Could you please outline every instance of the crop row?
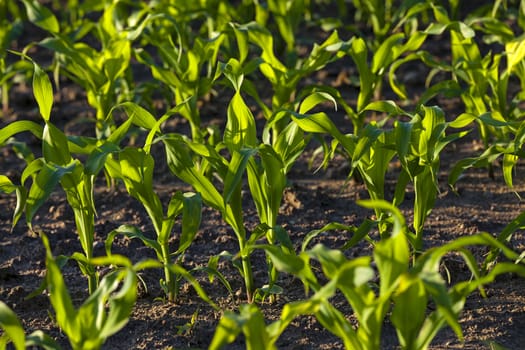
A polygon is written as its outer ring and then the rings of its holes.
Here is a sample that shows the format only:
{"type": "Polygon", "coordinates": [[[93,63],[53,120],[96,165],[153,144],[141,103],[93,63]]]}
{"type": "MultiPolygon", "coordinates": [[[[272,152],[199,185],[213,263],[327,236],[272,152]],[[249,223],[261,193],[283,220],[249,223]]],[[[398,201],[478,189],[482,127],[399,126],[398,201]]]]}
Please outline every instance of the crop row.
{"type": "MultiPolygon", "coordinates": [[[[45,284],[59,324],[75,349],[95,349],[126,324],[135,303],[139,271],[163,269],[161,284],[167,300],[176,303],[183,278],[192,285],[203,300],[220,309],[180,261],[199,231],[203,205],[219,211],[238,243],[238,252],[229,258],[243,280],[246,304],[236,313],[225,310],[209,347],[216,349],[230,343],[243,331],[249,348],[270,349],[295,316],[311,313],[349,349],[379,349],[383,322],[388,316],[395,326],[402,349],[425,349],[445,323],[462,338],[458,317],[469,294],[501,274],[511,272],[525,276],[521,255],[505,246],[516,230],[524,227],[525,212],[514,220],[496,238],[484,233],[457,239],[443,246],[425,249],[425,222],[439,194],[440,156],[444,148],[469,134],[477,133],[484,151],[455,163],[447,178],[452,189],[465,170],[475,166],[493,171],[493,164],[500,159],[506,184],[512,188],[514,168],[524,156],[525,128],[522,91],[525,86],[525,40],[515,34],[525,28],[525,5],[500,0],[460,20],[459,1],[450,1],[442,6],[432,1],[267,1],[152,1],[146,4],[121,1],[70,1],[67,10],[51,9],[34,0],[23,0],[23,8],[13,1],[5,2],[0,33],[0,78],[4,114],[9,112],[9,91],[20,79],[32,75],[33,92],[42,121],[14,120],[0,130],[0,146],[13,148],[25,164],[19,183],[0,173],[0,191],[18,196],[12,222],[14,227],[23,216],[29,228],[38,210],[58,187],[62,189],[75,216],[76,232],[83,250],[68,257],[54,257],[45,234],[41,236],[47,252],[45,284]],[[358,203],[376,214],[357,227],[334,223],[308,234],[300,252],[295,250],[288,232],[277,222],[289,171],[315,140],[326,167],[336,154],[343,154],[351,166],[348,176],[364,182],[370,198],[358,203]],[[144,232],[132,225],[123,225],[106,234],[106,256],[93,256],[96,209],[94,186],[102,175],[110,185],[124,184],[128,194],[142,204],[155,232],[144,232]],[[56,86],[66,81],[81,87],[93,112],[92,135],[68,135],[53,118],[54,95],[50,72],[56,86]],[[277,279],[282,272],[299,278],[308,292],[305,300],[287,303],[278,321],[267,325],[257,303],[281,292],[277,279]],[[373,245],[373,255],[348,260],[342,251],[308,243],[318,234],[336,228],[352,233],[344,249],[350,249],[365,238],[373,245]],[[163,204],[153,184],[159,146],[163,147],[171,174],[193,188],[191,192],[176,192],[163,204]],[[78,309],[74,307],[59,269],[66,258],[75,260],[86,279],[89,297],[78,309]],[[356,94],[354,103],[336,87],[310,81],[317,72],[338,65],[350,66],[356,94]],[[473,279],[449,286],[438,270],[442,257],[453,250],[459,252],[472,272],[473,279]],[[125,256],[112,254],[112,244],[117,235],[140,239],[157,257],[133,263],[125,256]],[[402,71],[420,65],[428,72],[425,87],[416,98],[403,83],[402,71]],[[227,101],[221,128],[202,123],[201,112],[210,100],[227,101]],[[251,258],[255,251],[265,251],[268,276],[265,286],[255,286],[251,258]],[[27,44],[22,50],[7,50],[29,21],[44,38],[27,44]],[[242,193],[248,190],[256,208],[258,226],[249,232],[245,225],[242,193]],[[355,328],[329,300],[336,292],[344,295],[359,323],[355,328]],[[326,28],[321,42],[314,42],[306,54],[297,48],[305,45],[298,29],[326,28]],[[435,104],[437,96],[461,98],[463,110],[454,117],[435,104]],[[448,38],[451,50],[445,60],[429,51],[431,37],[448,38]],[[413,223],[407,224],[399,209],[410,186],[414,190],[413,223]],[[165,131],[163,126],[172,118],[185,118],[191,128],[188,133],[165,131]],[[15,137],[30,131],[43,145],[35,153],[15,137]],[[480,263],[467,248],[472,245],[488,246],[491,254],[480,263]],[[384,189],[387,174],[397,178],[394,195],[388,199],[384,189]],[[335,109],[343,110],[351,125],[335,124],[331,114],[335,109]],[[53,60],[46,68],[32,53],[51,52],[53,60]],[[113,272],[100,278],[96,266],[110,266],[113,272]],[[334,17],[322,16],[327,8],[348,14],[334,17]],[[136,79],[141,67],[150,72],[150,79],[136,79]],[[180,240],[174,252],[168,241],[176,234],[180,240]],[[140,146],[128,141],[132,133],[139,133],[140,146]],[[311,261],[321,265],[324,280],[317,275],[311,261]],[[400,170],[391,174],[392,162],[399,161],[400,170]],[[154,100],[161,97],[165,104],[155,109],[154,100]],[[511,262],[497,262],[502,253],[511,262]],[[433,312],[426,311],[430,301],[436,306],[433,312]],[[395,94],[396,101],[383,98],[386,94],[395,94]],[[349,32],[349,39],[341,39],[340,32],[349,32]],[[372,285],[377,273],[380,284],[372,285]],[[181,232],[173,232],[178,221],[181,232]]],[[[26,335],[14,312],[0,302],[0,325],[4,330],[0,345],[12,340],[17,350],[33,344],[51,348],[59,346],[41,331],[26,335]]],[[[230,282],[216,267],[219,257],[211,257],[206,271],[231,291],[230,282]]]]}

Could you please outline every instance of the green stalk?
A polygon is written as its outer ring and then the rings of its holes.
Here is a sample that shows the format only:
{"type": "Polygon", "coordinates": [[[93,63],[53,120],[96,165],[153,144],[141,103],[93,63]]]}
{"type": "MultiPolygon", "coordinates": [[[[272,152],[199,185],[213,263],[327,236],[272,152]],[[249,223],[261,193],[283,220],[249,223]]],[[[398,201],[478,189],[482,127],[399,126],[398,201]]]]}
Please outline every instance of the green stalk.
{"type": "Polygon", "coordinates": [[[253,303],[254,281],[252,267],[249,252],[246,251],[246,231],[242,228],[239,233],[237,230],[235,230],[238,240],[243,272],[244,281],[245,281],[246,294],[248,303],[253,303]]]}
{"type": "Polygon", "coordinates": [[[251,263],[250,256],[243,253],[241,253],[241,258],[244,277],[246,290],[247,302],[251,304],[252,302],[253,304],[253,294],[254,288],[253,275],[251,263]]]}
{"type": "Polygon", "coordinates": [[[169,266],[171,263],[169,248],[169,246],[167,242],[161,244],[161,251],[164,267],[165,280],[167,291],[168,300],[171,302],[175,301],[177,297],[177,292],[176,279],[171,271],[170,272],[169,266]]]}
{"type": "MultiPolygon", "coordinates": [[[[87,261],[90,261],[93,257],[93,240],[94,224],[93,226],[94,219],[90,209],[78,208],[79,209],[74,209],[76,226],[83,250],[87,261]]],[[[88,291],[90,295],[95,291],[98,286],[98,282],[96,273],[93,267],[89,265],[85,265],[85,273],[88,279],[88,291]]]]}

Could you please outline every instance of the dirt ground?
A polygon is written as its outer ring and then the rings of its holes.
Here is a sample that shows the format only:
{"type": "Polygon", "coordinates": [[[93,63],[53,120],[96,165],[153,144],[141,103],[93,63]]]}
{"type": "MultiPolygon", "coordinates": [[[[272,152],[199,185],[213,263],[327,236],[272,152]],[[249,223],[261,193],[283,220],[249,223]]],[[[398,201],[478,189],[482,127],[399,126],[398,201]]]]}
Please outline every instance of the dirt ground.
{"type": "MultiPolygon", "coordinates": [[[[485,232],[496,235],[525,209],[524,203],[518,195],[525,198],[524,164],[520,163],[516,169],[515,188],[509,189],[504,183],[500,167],[496,164],[494,178],[489,177],[486,169],[469,169],[458,183],[458,195],[447,187],[448,171],[458,160],[481,153],[474,133],[446,148],[442,156],[440,181],[441,193],[426,223],[425,247],[437,246],[462,236],[485,232]]],[[[103,349],[207,349],[221,315],[201,300],[191,287],[185,286],[177,303],[168,303],[160,299],[162,292],[159,286],[160,271],[143,275],[148,290],[141,292],[130,321],[121,331],[107,340],[103,349]]],[[[325,170],[315,173],[308,166],[310,151],[299,159],[289,176],[290,185],[284,198],[279,223],[287,230],[295,245],[299,248],[306,234],[330,222],[358,225],[373,213],[358,206],[355,200],[368,198],[364,185],[355,181],[345,182],[349,169],[344,159],[338,158],[325,170]]],[[[40,329],[48,333],[67,349],[67,339],[52,320],[52,308],[45,293],[27,300],[26,296],[38,288],[45,273],[44,249],[40,238],[21,221],[11,232],[12,215],[17,202],[15,196],[0,193],[0,299],[9,305],[21,319],[27,332],[40,329]]],[[[510,349],[522,349],[525,342],[525,279],[505,275],[486,287],[488,297],[484,298],[478,292],[471,294],[459,319],[466,339],[461,343],[450,329],[444,327],[432,344],[431,349],[488,349],[487,341],[494,341],[510,349]]],[[[109,232],[123,224],[134,224],[147,234],[153,235],[152,226],[140,204],[129,196],[122,185],[114,190],[106,187],[102,177],[97,180],[95,199],[97,207],[95,255],[104,255],[104,240],[109,232]]],[[[75,230],[73,215],[62,192],[57,191],[38,212],[33,223],[34,229],[48,234],[55,255],[69,255],[81,249],[75,230]]],[[[201,229],[186,255],[184,264],[188,269],[205,265],[209,257],[223,251],[236,252],[238,248],[234,235],[215,210],[204,208],[201,229]]],[[[320,326],[314,317],[297,317],[277,343],[279,349],[344,349],[341,341],[320,326]]],[[[56,123],[72,133],[83,133],[86,127],[74,121],[81,117],[93,115],[82,92],[73,86],[64,84],[58,93],[53,113],[56,123]]],[[[237,292],[232,295],[216,281],[210,284],[203,274],[198,277],[209,296],[224,309],[235,310],[243,301],[242,280],[233,266],[224,262],[218,266],[237,292]]],[[[16,85],[12,93],[10,114],[0,121],[0,128],[17,119],[38,120],[36,105],[28,88],[16,85]]],[[[277,319],[285,303],[305,297],[301,282],[283,274],[278,284],[285,290],[274,303],[264,303],[260,305],[268,322],[277,319]]],[[[174,190],[189,190],[169,172],[163,163],[163,153],[159,148],[155,180],[157,191],[165,203],[174,190]]],[[[87,282],[75,264],[69,263],[62,270],[73,298],[80,304],[87,296],[87,282]]],[[[114,250],[136,261],[146,257],[154,257],[154,253],[137,240],[117,238],[114,250]]],[[[20,177],[24,163],[8,148],[0,149],[0,174],[8,175],[15,183],[20,177]]],[[[454,281],[468,278],[468,270],[461,260],[450,258],[445,263],[454,281]]],[[[328,232],[315,239],[333,248],[342,246],[348,238],[343,232],[328,232]]],[[[264,255],[258,251],[253,257],[256,283],[260,287],[266,280],[264,255]]],[[[396,349],[398,344],[394,328],[387,321],[382,334],[383,349],[396,349]]],[[[450,120],[456,116],[462,105],[457,101],[435,99],[450,120]]],[[[223,107],[207,106],[205,122],[224,123],[223,107]]],[[[525,231],[515,232],[509,245],[518,252],[525,250],[525,231]]],[[[255,209],[246,195],[246,225],[251,228],[258,223],[255,209]]],[[[330,67],[316,77],[323,80],[338,77],[344,68],[339,65],[330,67]]],[[[409,189],[402,210],[410,224],[413,194],[409,189]]],[[[370,246],[364,243],[346,253],[350,257],[370,253],[370,246]]],[[[187,128],[184,121],[174,118],[166,128],[187,128]]],[[[335,113],[334,118],[342,129],[351,123],[343,116],[335,113]]],[[[22,138],[36,150],[40,144],[28,134],[22,138]]],[[[244,349],[243,340],[240,336],[228,349],[244,349]]],[[[387,193],[393,192],[395,177],[387,181],[387,193]]],[[[422,86],[417,80],[412,87],[415,91],[422,86]]],[[[178,240],[174,237],[172,242],[175,247],[178,240]]]]}

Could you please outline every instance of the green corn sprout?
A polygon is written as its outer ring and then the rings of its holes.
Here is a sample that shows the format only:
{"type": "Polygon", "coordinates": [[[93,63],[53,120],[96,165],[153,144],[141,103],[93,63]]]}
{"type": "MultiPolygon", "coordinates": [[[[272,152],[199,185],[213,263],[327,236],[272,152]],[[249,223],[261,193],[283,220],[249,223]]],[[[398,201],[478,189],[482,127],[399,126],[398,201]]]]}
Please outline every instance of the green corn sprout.
{"type": "Polygon", "coordinates": [[[49,292],[49,297],[56,315],[56,321],[68,338],[73,349],[100,349],[107,337],[117,332],[126,324],[131,313],[137,297],[137,275],[130,262],[124,257],[118,259],[119,263],[126,262],[125,267],[112,272],[104,277],[94,292],[84,302],[79,308],[75,309],[62,275],[55,259],[52,255],[50,246],[47,238],[44,234],[42,238],[46,251],[46,265],[47,269],[46,280],[46,286],[49,292]]]}
{"type": "Polygon", "coordinates": [[[290,56],[294,56],[296,52],[295,41],[297,30],[302,19],[306,19],[311,16],[309,7],[310,3],[310,0],[287,0],[283,1],[271,0],[266,4],[262,4],[255,0],[256,14],[256,19],[257,23],[268,29],[270,16],[272,16],[279,32],[286,46],[286,53],[290,56]]]}
{"type": "Polygon", "coordinates": [[[391,204],[380,200],[360,201],[360,205],[370,208],[380,207],[391,214],[393,221],[391,236],[376,244],[373,256],[379,279],[379,286],[373,289],[371,281],[376,275],[371,266],[371,257],[363,257],[347,260],[341,251],[318,245],[298,255],[285,251],[275,246],[262,246],[270,255],[278,269],[294,275],[301,279],[307,290],[312,289],[314,294],[305,300],[288,303],[283,309],[280,319],[266,326],[259,310],[254,306],[242,306],[238,315],[230,312],[225,313],[216,330],[210,348],[219,349],[234,341],[240,332],[245,333],[247,348],[275,348],[275,342],[292,320],[298,315],[313,314],[325,328],[340,338],[347,349],[381,349],[381,331],[385,318],[389,316],[396,330],[402,349],[427,349],[432,340],[443,326],[448,324],[461,340],[463,336],[458,320],[461,311],[469,294],[494,280],[497,275],[513,272],[525,276],[525,266],[512,263],[500,263],[487,275],[481,276],[473,255],[465,248],[472,245],[495,247],[502,249],[507,257],[515,260],[519,256],[486,233],[461,238],[443,246],[431,249],[423,254],[411,265],[408,238],[411,234],[400,211],[391,204]],[[474,279],[460,282],[447,289],[446,282],[439,272],[440,263],[444,255],[453,251],[459,252],[471,270],[474,279]],[[355,328],[341,312],[328,301],[337,291],[341,291],[351,306],[359,325],[355,328]],[[311,258],[319,261],[324,275],[329,279],[323,286],[314,274],[310,264],[311,258]],[[431,299],[436,305],[435,310],[429,312],[427,306],[431,299]]]}
{"type": "Polygon", "coordinates": [[[88,102],[96,111],[96,129],[98,138],[107,138],[115,128],[114,122],[111,117],[110,110],[119,100],[119,96],[123,96],[118,89],[126,89],[125,76],[129,66],[131,55],[131,35],[129,30],[121,29],[121,24],[113,22],[116,7],[116,3],[109,4],[105,7],[103,16],[97,27],[102,46],[100,52],[79,40],[91,30],[93,25],[79,31],[81,37],[72,37],[64,35],[60,31],[58,20],[47,8],[32,0],[24,0],[29,19],[44,30],[48,31],[51,36],[42,40],[38,44],[54,52],[58,63],[57,70],[63,69],[66,75],[84,88],[87,94],[88,102]]]}
{"type": "Polygon", "coordinates": [[[153,13],[151,17],[148,17],[151,27],[145,36],[152,45],[157,48],[158,53],[162,60],[162,65],[155,64],[155,60],[144,50],[136,50],[137,58],[151,69],[153,77],[158,81],[168,86],[175,98],[175,105],[185,106],[178,112],[189,122],[193,139],[200,142],[203,140],[203,130],[201,130],[201,119],[198,104],[198,99],[210,93],[215,79],[215,73],[219,51],[225,38],[224,34],[217,34],[208,39],[197,37],[194,41],[193,47],[189,47],[183,37],[184,28],[181,27],[178,18],[161,13],[153,13]],[[173,27],[173,34],[178,34],[176,39],[164,32],[157,30],[159,26],[164,29],[173,27]],[[167,35],[170,40],[165,40],[167,35]]]}
{"type": "Polygon", "coordinates": [[[152,156],[141,149],[128,147],[118,153],[119,174],[112,174],[123,181],[129,193],[143,205],[151,220],[157,236],[156,240],[148,239],[135,227],[123,226],[109,234],[106,240],[106,249],[109,256],[111,254],[110,250],[114,237],[118,234],[122,234],[132,238],[138,237],[149,247],[153,248],[164,267],[164,279],[161,283],[169,301],[176,301],[179,291],[179,277],[168,267],[173,264],[173,256],[175,256],[175,264],[180,264],[180,258],[193,240],[199,228],[201,217],[201,198],[200,194],[177,192],[171,199],[165,215],[160,199],[153,189],[153,177],[154,161],[152,156]],[[169,242],[176,217],[182,213],[182,232],[180,238],[179,248],[174,253],[169,250],[169,242]]]}
{"type": "Polygon", "coordinates": [[[109,154],[118,150],[118,144],[126,134],[130,126],[134,123],[140,126],[154,125],[155,120],[149,120],[141,115],[134,114],[124,123],[105,141],[93,140],[87,137],[76,137],[70,139],[50,121],[53,100],[52,85],[47,75],[37,63],[33,62],[34,67],[33,86],[34,95],[38,105],[40,113],[45,123],[43,128],[34,122],[26,121],[17,121],[0,130],[0,145],[14,134],[24,131],[30,131],[42,140],[42,158],[34,159],[27,165],[22,174],[20,185],[15,185],[6,177],[2,175],[2,190],[8,193],[17,192],[18,204],[13,217],[13,227],[17,223],[20,217],[25,212],[27,224],[31,227],[32,220],[38,210],[59,184],[66,193],[66,198],[74,213],[77,232],[82,248],[85,259],[78,260],[83,273],[88,277],[88,286],[90,293],[94,291],[98,282],[97,273],[90,264],[86,264],[93,256],[95,206],[93,192],[93,186],[96,175],[105,167],[109,154]],[[88,155],[85,164],[78,159],[73,158],[72,153],[79,153],[88,155]],[[29,179],[33,180],[29,190],[25,190],[25,184],[29,179]]]}
{"type": "MultiPolygon", "coordinates": [[[[246,79],[243,90],[255,98],[267,119],[271,119],[272,111],[283,109],[294,110],[296,95],[307,94],[298,91],[298,86],[304,78],[321,69],[330,63],[344,56],[344,50],[346,43],[340,40],[337,32],[332,33],[321,45],[315,44],[309,56],[304,59],[298,59],[288,67],[278,59],[274,52],[274,46],[273,37],[269,31],[254,21],[243,25],[234,25],[234,31],[239,49],[239,61],[249,72],[255,64],[272,85],[273,93],[270,109],[263,103],[254,87],[252,82],[246,79]],[[243,63],[248,55],[249,42],[255,44],[262,50],[260,57],[247,63],[243,63]]],[[[284,118],[272,124],[272,137],[277,139],[277,134],[288,125],[289,118],[284,118]]],[[[351,113],[349,106],[347,110],[351,113]]]]}

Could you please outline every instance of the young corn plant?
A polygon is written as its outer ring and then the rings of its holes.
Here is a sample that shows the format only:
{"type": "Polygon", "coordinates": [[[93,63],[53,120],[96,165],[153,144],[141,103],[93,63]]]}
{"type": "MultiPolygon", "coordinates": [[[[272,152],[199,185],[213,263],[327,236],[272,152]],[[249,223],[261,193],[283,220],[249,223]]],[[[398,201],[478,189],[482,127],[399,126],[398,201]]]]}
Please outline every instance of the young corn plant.
{"type": "Polygon", "coordinates": [[[17,223],[23,213],[30,228],[34,217],[36,213],[58,185],[65,191],[67,201],[73,210],[77,232],[82,248],[83,253],[74,253],[83,273],[88,277],[88,288],[90,293],[94,292],[98,283],[98,276],[92,265],[88,263],[93,257],[94,229],[94,221],[96,213],[94,197],[94,180],[101,170],[107,166],[108,155],[118,150],[118,145],[126,134],[129,127],[133,124],[143,127],[154,125],[155,120],[147,120],[136,114],[132,116],[124,123],[106,140],[99,140],[86,137],[68,137],[50,121],[53,102],[53,93],[51,83],[47,75],[39,65],[33,62],[34,67],[33,84],[34,95],[41,115],[45,123],[44,127],[29,121],[17,121],[0,130],[0,144],[4,144],[7,139],[20,132],[27,131],[31,132],[42,140],[42,157],[30,161],[22,173],[20,185],[15,185],[7,177],[1,176],[2,191],[11,193],[16,191],[18,202],[13,219],[13,227],[17,223]],[[88,156],[85,163],[74,157],[75,153],[88,156]],[[30,181],[29,191],[25,188],[30,181]]]}
{"type": "MultiPolygon", "coordinates": [[[[244,280],[248,302],[252,302],[255,290],[252,267],[250,258],[253,244],[264,235],[267,230],[256,229],[249,234],[244,225],[242,201],[242,180],[251,159],[259,150],[254,117],[241,95],[241,86],[243,82],[243,74],[233,75],[227,74],[234,86],[236,92],[229,104],[227,112],[227,120],[222,142],[215,145],[207,143],[198,143],[184,136],[176,134],[161,135],[159,139],[165,144],[168,165],[173,173],[182,180],[192,186],[196,192],[200,194],[204,202],[221,213],[225,221],[233,230],[239,244],[240,272],[244,280]],[[211,172],[217,177],[222,184],[217,184],[207,175],[211,172]]],[[[235,64],[230,59],[232,69],[239,68],[239,64],[235,64]]],[[[257,172],[256,164],[252,163],[253,170],[257,172]]],[[[154,135],[156,131],[152,130],[150,135],[154,135]]]]}
{"type": "Polygon", "coordinates": [[[48,9],[34,0],[25,0],[28,17],[32,22],[49,33],[50,37],[44,39],[37,44],[55,53],[56,63],[55,75],[62,72],[76,83],[83,87],[87,94],[88,103],[96,110],[96,130],[98,139],[105,139],[115,130],[115,124],[110,113],[111,108],[120,101],[120,96],[124,96],[127,89],[126,75],[128,71],[131,57],[131,41],[137,33],[132,32],[129,28],[124,28],[124,23],[115,22],[117,3],[106,4],[102,18],[96,25],[84,23],[85,27],[69,35],[64,35],[54,14],[48,9]],[[102,48],[98,50],[81,41],[83,37],[92,31],[99,36],[102,48]]]}
{"type": "Polygon", "coordinates": [[[111,254],[111,245],[116,235],[121,234],[131,238],[138,238],[147,246],[154,250],[164,269],[164,279],[161,284],[168,300],[172,302],[176,301],[179,293],[181,274],[174,273],[172,265],[176,265],[180,269],[181,258],[192,242],[199,228],[201,219],[201,198],[200,194],[177,192],[172,196],[165,214],[161,201],[153,187],[153,180],[154,160],[151,154],[147,153],[144,149],[128,147],[118,153],[118,171],[114,170],[113,176],[123,181],[129,194],[141,203],[151,219],[157,239],[149,239],[135,227],[124,225],[111,232],[106,239],[106,245],[107,255],[111,254]],[[174,252],[170,252],[169,241],[178,215],[182,215],[182,231],[180,237],[178,249],[174,252]]]}
{"type": "Polygon", "coordinates": [[[233,230],[239,244],[239,256],[241,263],[240,271],[245,283],[247,301],[252,302],[255,289],[253,279],[253,273],[250,258],[251,252],[250,241],[257,236],[249,237],[244,224],[242,205],[242,176],[245,171],[249,158],[254,154],[254,150],[246,149],[240,149],[232,152],[231,159],[227,159],[211,146],[195,143],[180,135],[174,134],[166,134],[161,137],[166,149],[168,165],[173,173],[179,178],[193,187],[195,191],[201,195],[203,202],[221,213],[225,221],[233,230]],[[224,185],[221,193],[220,188],[213,182],[209,178],[202,168],[194,161],[195,155],[204,158],[210,164],[210,168],[220,178],[224,185]]]}
{"type": "MultiPolygon", "coordinates": [[[[4,183],[11,187],[9,192],[16,188],[18,203],[13,222],[14,226],[24,210],[29,227],[38,209],[50,195],[59,183],[66,193],[66,197],[74,212],[78,234],[86,260],[91,259],[93,255],[94,223],[95,210],[93,196],[93,182],[96,172],[91,172],[78,160],[72,158],[68,139],[59,129],[50,122],[51,111],[53,102],[52,86],[46,73],[34,62],[33,90],[40,112],[45,124],[43,129],[38,128],[33,124],[22,120],[1,130],[6,136],[20,131],[29,130],[42,139],[42,158],[36,159],[29,163],[22,174],[20,187],[10,184],[8,179],[4,177],[4,183]],[[25,182],[29,179],[33,180],[29,191],[25,190],[25,182]]],[[[98,282],[96,274],[92,266],[83,264],[79,259],[83,273],[88,276],[89,288],[90,292],[94,291],[98,282]]]]}
{"type": "MultiPolygon", "coordinates": [[[[126,325],[135,304],[137,293],[137,271],[150,267],[151,263],[143,262],[134,265],[126,258],[122,256],[105,257],[90,261],[90,263],[107,265],[113,264],[122,266],[103,277],[96,289],[76,310],[60,269],[66,261],[64,256],[54,257],[47,236],[42,232],[41,236],[46,252],[46,274],[43,286],[47,289],[50,301],[55,313],[55,319],[58,327],[65,333],[72,349],[100,349],[108,337],[116,333],[126,325]]],[[[58,350],[63,348],[48,335],[41,331],[35,331],[27,336],[22,325],[14,312],[5,304],[0,301],[0,328],[4,330],[4,334],[0,338],[0,347],[4,349],[7,344],[12,343],[17,350],[33,347],[39,347],[50,350],[58,350]]]]}
{"type": "Polygon", "coordinates": [[[428,250],[411,265],[408,236],[411,235],[399,210],[391,204],[380,200],[360,201],[363,206],[371,209],[378,206],[391,213],[393,222],[391,235],[375,245],[373,257],[367,256],[348,260],[341,251],[318,245],[297,255],[288,253],[276,246],[264,246],[280,270],[290,273],[301,279],[307,291],[312,290],[313,294],[307,299],[286,304],[279,320],[266,326],[261,312],[254,305],[241,307],[240,314],[226,312],[218,325],[210,349],[220,349],[232,342],[242,331],[245,336],[247,347],[273,349],[278,338],[294,318],[300,315],[314,315],[324,327],[342,340],[346,349],[368,350],[381,348],[381,333],[384,322],[389,317],[397,332],[399,343],[403,349],[427,349],[435,336],[446,325],[450,326],[461,340],[463,336],[458,319],[467,297],[475,290],[491,282],[499,275],[506,273],[525,275],[524,264],[506,263],[498,264],[488,275],[481,276],[474,257],[467,247],[473,245],[478,245],[501,248],[507,257],[514,260],[518,259],[518,254],[507,248],[488,234],[480,234],[469,237],[463,237],[446,245],[428,250]],[[439,270],[443,256],[454,251],[459,252],[472,272],[473,279],[461,282],[449,287],[439,270]],[[339,289],[351,306],[358,323],[355,327],[329,300],[339,289]],[[328,281],[323,286],[313,272],[311,259],[318,261],[328,281]],[[372,258],[377,267],[378,287],[372,283],[377,274],[371,266],[372,258]],[[427,307],[432,300],[435,306],[431,312],[427,307]]]}
{"type": "MultiPolygon", "coordinates": [[[[461,125],[465,126],[476,122],[480,137],[486,150],[494,144],[501,143],[507,143],[512,140],[514,133],[522,123],[523,113],[519,105],[521,98],[521,91],[514,92],[510,89],[512,80],[517,79],[523,87],[523,59],[525,55],[522,49],[523,43],[522,38],[516,38],[509,26],[494,18],[478,17],[470,18],[464,23],[451,21],[444,10],[438,7],[434,7],[434,11],[437,22],[434,28],[446,27],[450,33],[452,53],[452,60],[451,65],[443,64],[438,69],[451,72],[455,81],[464,86],[460,97],[465,105],[465,112],[461,116],[461,125]],[[503,52],[498,53],[489,52],[483,56],[482,49],[474,39],[475,30],[484,33],[487,38],[492,38],[503,45],[503,52]]],[[[491,176],[493,171],[492,167],[489,163],[489,169],[491,176]]]]}
{"type": "MultiPolygon", "coordinates": [[[[384,78],[391,68],[396,68],[399,64],[405,60],[405,55],[409,55],[417,53],[429,34],[421,31],[417,31],[411,34],[397,33],[393,34],[384,40],[375,50],[370,48],[365,39],[358,37],[352,38],[346,50],[346,54],[352,58],[358,72],[359,80],[359,90],[355,112],[349,114],[354,128],[354,133],[358,134],[365,125],[365,111],[368,105],[375,100],[380,100],[382,93],[382,86],[384,78]],[[369,58],[370,51],[372,55],[370,63],[369,58]]],[[[391,80],[391,85],[395,86],[395,81],[391,80]]]]}
{"type": "Polygon", "coordinates": [[[269,28],[270,24],[269,19],[272,17],[285,44],[287,56],[287,62],[296,59],[296,44],[295,46],[296,33],[302,20],[307,20],[311,17],[309,0],[287,0],[283,1],[275,0],[271,0],[266,3],[262,4],[257,1],[255,2],[255,13],[256,11],[255,21],[264,28],[269,28]]]}
{"type": "Polygon", "coordinates": [[[75,309],[59,267],[57,260],[53,257],[47,236],[41,235],[46,251],[46,287],[49,293],[49,297],[54,310],[57,324],[67,336],[73,349],[100,349],[107,338],[122,329],[128,321],[137,297],[137,275],[135,267],[125,257],[113,257],[113,262],[117,261],[122,267],[105,276],[97,287],[78,309],[75,309]]]}
{"type": "Polygon", "coordinates": [[[175,106],[185,106],[178,112],[190,123],[192,139],[201,143],[204,139],[204,132],[201,126],[200,108],[198,106],[198,99],[210,94],[215,78],[215,73],[217,65],[217,57],[222,44],[225,38],[223,34],[216,34],[213,38],[206,39],[199,37],[195,38],[192,48],[183,40],[185,27],[180,26],[177,18],[157,13],[155,20],[151,20],[145,35],[149,43],[155,47],[163,63],[157,65],[154,58],[144,50],[136,50],[136,55],[140,62],[148,66],[152,73],[153,78],[169,87],[174,97],[175,106]],[[172,28],[172,35],[165,32],[166,28],[172,28]],[[176,38],[171,37],[176,34],[176,38]]]}
{"type": "MultiPolygon", "coordinates": [[[[272,133],[268,133],[264,140],[265,143],[272,143],[271,138],[276,139],[278,134],[288,125],[290,118],[281,118],[275,122],[270,122],[273,114],[283,110],[289,110],[296,111],[295,106],[299,97],[307,95],[316,88],[309,87],[299,90],[300,83],[307,77],[329,64],[343,57],[346,44],[339,37],[337,32],[332,33],[323,43],[314,45],[309,56],[303,59],[298,59],[288,66],[281,62],[275,54],[274,49],[274,40],[272,34],[265,28],[254,22],[241,25],[234,25],[233,28],[239,50],[239,62],[248,73],[256,66],[271,84],[273,92],[270,108],[262,101],[252,81],[244,78],[243,91],[252,96],[261,108],[265,117],[271,124],[272,133]],[[258,46],[261,51],[259,57],[246,63],[249,51],[249,43],[258,46]]],[[[344,107],[348,107],[349,113],[353,112],[339,95],[338,100],[344,107]]]]}

